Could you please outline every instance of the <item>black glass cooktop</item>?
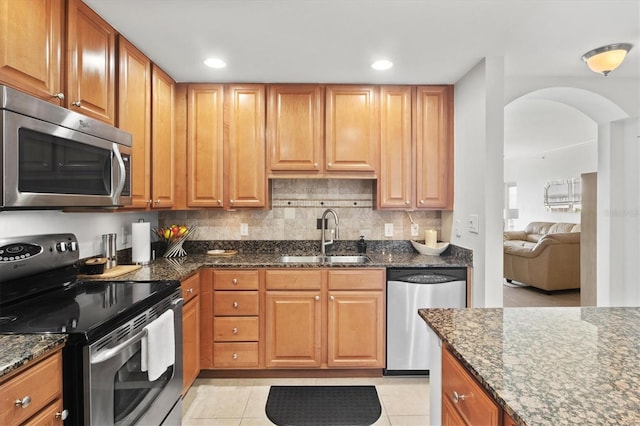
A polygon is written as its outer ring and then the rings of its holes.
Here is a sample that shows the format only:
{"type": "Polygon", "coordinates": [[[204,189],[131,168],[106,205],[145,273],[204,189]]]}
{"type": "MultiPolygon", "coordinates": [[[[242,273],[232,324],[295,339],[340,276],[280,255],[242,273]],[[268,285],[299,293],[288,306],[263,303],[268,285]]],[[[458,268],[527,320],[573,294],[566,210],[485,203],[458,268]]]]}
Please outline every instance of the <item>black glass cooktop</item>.
{"type": "Polygon", "coordinates": [[[117,282],[95,281],[78,281],[65,288],[49,292],[0,309],[0,333],[64,333],[83,336],[87,339],[104,327],[110,327],[115,322],[126,320],[151,306],[169,295],[179,287],[179,282],[174,280],[159,281],[129,281],[117,282]]]}

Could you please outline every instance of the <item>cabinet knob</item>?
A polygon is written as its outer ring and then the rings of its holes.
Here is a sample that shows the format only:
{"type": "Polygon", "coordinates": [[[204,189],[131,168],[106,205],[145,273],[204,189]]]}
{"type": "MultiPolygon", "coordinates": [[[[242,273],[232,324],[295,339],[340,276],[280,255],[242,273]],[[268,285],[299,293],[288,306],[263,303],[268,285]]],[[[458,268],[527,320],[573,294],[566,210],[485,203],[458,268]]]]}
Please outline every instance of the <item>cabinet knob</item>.
{"type": "Polygon", "coordinates": [[[230,199],[230,204],[234,204],[234,199],[230,199]]]}
{"type": "Polygon", "coordinates": [[[332,294],[332,296],[330,296],[330,300],[333,301],[335,300],[335,298],[332,294]]]}
{"type": "Polygon", "coordinates": [[[77,100],[79,101],[75,101],[71,103],[71,105],[77,107],[81,107],[82,105],[81,106],[81,101],[77,100]]]}
{"type": "Polygon", "coordinates": [[[232,334],[237,335],[238,333],[238,328],[236,327],[235,326],[232,330],[232,334]]]}
{"type": "Polygon", "coordinates": [[[317,169],[318,167],[318,163],[314,163],[313,166],[313,167],[317,169]]]}
{"type": "Polygon", "coordinates": [[[332,163],[328,163],[327,166],[329,168],[333,167],[332,166],[332,163]]]}
{"type": "Polygon", "coordinates": [[[188,288],[186,291],[188,292],[186,293],[193,294],[193,288],[188,288]]]}
{"type": "Polygon", "coordinates": [[[154,204],[159,205],[161,201],[159,199],[154,202],[156,203],[154,204]]]}
{"type": "Polygon", "coordinates": [[[456,391],[453,391],[453,399],[454,403],[457,403],[466,399],[466,395],[462,394],[458,394],[456,391]]]}
{"type": "Polygon", "coordinates": [[[405,202],[406,205],[409,205],[410,203],[409,199],[408,201],[407,199],[405,202]]]}
{"type": "Polygon", "coordinates": [[[318,295],[316,295],[315,298],[316,301],[319,301],[320,300],[320,296],[318,295]]]}
{"type": "Polygon", "coordinates": [[[153,200],[152,199],[148,199],[150,200],[147,200],[148,205],[152,205],[153,204],[153,200]]]}
{"type": "Polygon", "coordinates": [[[233,304],[233,308],[236,308],[237,309],[239,305],[237,301],[234,301],[233,304]]]}
{"type": "Polygon", "coordinates": [[[53,95],[51,96],[54,98],[56,98],[60,100],[64,100],[65,98],[65,97],[64,93],[61,92],[53,95]]]}
{"type": "Polygon", "coordinates": [[[232,355],[232,359],[235,360],[239,359],[238,358],[238,354],[237,353],[233,353],[232,355]]]}
{"type": "Polygon", "coordinates": [[[65,420],[68,418],[69,411],[66,409],[65,409],[61,412],[56,412],[55,417],[56,419],[65,420]]]}
{"type": "Polygon", "coordinates": [[[26,408],[30,405],[31,401],[31,397],[29,396],[25,396],[25,397],[21,399],[17,399],[15,402],[15,406],[17,407],[26,408]]]}
{"type": "Polygon", "coordinates": [[[233,278],[232,280],[232,284],[235,285],[237,285],[238,281],[237,278],[233,278]]]}
{"type": "Polygon", "coordinates": [[[222,203],[220,199],[219,199],[215,201],[218,203],[216,204],[221,205],[222,203]]]}
{"type": "Polygon", "coordinates": [[[420,200],[419,202],[420,204],[424,204],[424,200],[420,200]]]}

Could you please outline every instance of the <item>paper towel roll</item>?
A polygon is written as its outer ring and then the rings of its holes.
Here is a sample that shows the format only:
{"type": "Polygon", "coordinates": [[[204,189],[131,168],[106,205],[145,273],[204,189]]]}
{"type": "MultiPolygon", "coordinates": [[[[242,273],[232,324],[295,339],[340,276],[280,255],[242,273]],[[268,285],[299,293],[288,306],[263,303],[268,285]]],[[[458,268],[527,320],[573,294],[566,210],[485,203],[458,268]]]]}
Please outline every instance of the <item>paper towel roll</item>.
{"type": "Polygon", "coordinates": [[[425,233],[425,245],[429,247],[436,247],[437,243],[437,231],[435,230],[426,230],[425,233]]]}
{"type": "Polygon", "coordinates": [[[138,264],[147,264],[150,260],[150,222],[138,222],[136,223],[132,223],[132,262],[138,264]]]}

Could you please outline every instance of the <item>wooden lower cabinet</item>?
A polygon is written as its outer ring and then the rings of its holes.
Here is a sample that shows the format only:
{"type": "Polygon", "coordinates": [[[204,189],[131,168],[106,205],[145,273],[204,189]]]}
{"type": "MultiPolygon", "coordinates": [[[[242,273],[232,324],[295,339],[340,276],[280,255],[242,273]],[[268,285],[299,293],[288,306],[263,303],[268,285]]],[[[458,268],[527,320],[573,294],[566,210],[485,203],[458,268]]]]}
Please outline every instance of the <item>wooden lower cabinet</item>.
{"type": "Polygon", "coordinates": [[[448,399],[444,398],[442,400],[442,426],[456,426],[467,425],[467,423],[461,416],[456,409],[448,399]]]}
{"type": "Polygon", "coordinates": [[[185,301],[183,308],[183,317],[182,321],[183,327],[183,389],[182,394],[184,395],[197,377],[200,371],[200,291],[199,272],[182,281],[181,286],[182,296],[185,301]]]}
{"type": "Polygon", "coordinates": [[[41,360],[30,362],[15,374],[0,382],[0,425],[6,426],[19,425],[62,425],[63,421],[62,384],[62,357],[61,350],[57,350],[48,355],[41,360]],[[25,400],[28,396],[30,403],[21,406],[14,401],[25,400]]]}

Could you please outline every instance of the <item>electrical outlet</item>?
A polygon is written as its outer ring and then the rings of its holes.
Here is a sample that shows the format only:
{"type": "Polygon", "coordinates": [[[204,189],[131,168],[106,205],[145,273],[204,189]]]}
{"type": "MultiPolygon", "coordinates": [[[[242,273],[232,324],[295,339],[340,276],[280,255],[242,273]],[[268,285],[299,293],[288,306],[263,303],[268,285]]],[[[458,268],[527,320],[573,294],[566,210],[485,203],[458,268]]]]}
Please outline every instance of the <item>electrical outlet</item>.
{"type": "Polygon", "coordinates": [[[249,234],[249,228],[247,223],[241,223],[240,226],[240,236],[248,236],[249,234]]]}
{"type": "Polygon", "coordinates": [[[416,223],[412,223],[411,226],[411,236],[414,237],[415,237],[419,236],[419,225],[416,223]]]}
{"type": "Polygon", "coordinates": [[[384,236],[387,237],[393,237],[394,233],[394,230],[393,223],[385,223],[384,228],[384,236]]]}
{"type": "Polygon", "coordinates": [[[468,225],[469,229],[469,232],[474,233],[479,233],[479,216],[476,214],[473,214],[469,215],[469,221],[468,225]]]}

